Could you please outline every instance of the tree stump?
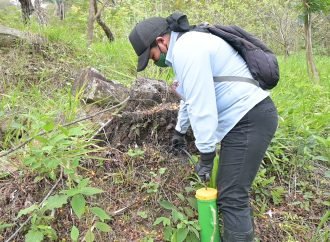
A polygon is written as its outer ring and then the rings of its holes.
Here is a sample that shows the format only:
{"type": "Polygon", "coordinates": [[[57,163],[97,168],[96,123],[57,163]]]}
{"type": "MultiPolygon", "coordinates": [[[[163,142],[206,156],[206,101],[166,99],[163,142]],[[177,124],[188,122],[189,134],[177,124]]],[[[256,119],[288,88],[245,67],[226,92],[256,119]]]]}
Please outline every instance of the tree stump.
{"type": "Polygon", "coordinates": [[[73,92],[76,94],[81,92],[82,98],[85,102],[90,103],[94,103],[101,107],[105,107],[105,106],[118,104],[127,98],[129,94],[129,89],[122,85],[114,81],[110,80],[103,76],[100,72],[93,68],[88,68],[81,71],[79,75],[75,80],[73,87],[73,92]]]}

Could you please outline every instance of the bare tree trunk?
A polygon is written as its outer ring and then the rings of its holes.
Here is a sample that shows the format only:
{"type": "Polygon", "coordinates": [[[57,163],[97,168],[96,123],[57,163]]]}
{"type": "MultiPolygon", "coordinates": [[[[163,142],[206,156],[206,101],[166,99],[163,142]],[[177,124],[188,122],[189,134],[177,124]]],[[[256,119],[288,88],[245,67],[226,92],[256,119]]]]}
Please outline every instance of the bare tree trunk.
{"type": "Polygon", "coordinates": [[[19,0],[20,4],[21,4],[22,16],[22,17],[24,24],[27,24],[28,23],[30,19],[30,15],[32,14],[34,10],[31,0],[19,0]]]}
{"type": "Polygon", "coordinates": [[[304,18],[304,25],[305,37],[306,57],[308,74],[311,80],[315,82],[317,84],[319,84],[319,76],[314,60],[313,56],[312,43],[312,31],[311,26],[312,28],[311,14],[308,12],[307,12],[304,18]]]}
{"type": "Polygon", "coordinates": [[[64,20],[65,16],[64,0],[56,0],[57,8],[57,16],[59,16],[60,20],[64,20]]]}
{"type": "Polygon", "coordinates": [[[102,21],[101,17],[101,13],[102,9],[100,9],[99,13],[98,11],[97,4],[97,0],[94,0],[94,7],[95,17],[97,22],[101,27],[105,33],[110,42],[114,41],[114,36],[109,27],[102,21]]]}
{"type": "Polygon", "coordinates": [[[34,3],[35,11],[36,17],[37,15],[38,20],[41,25],[45,25],[47,22],[47,15],[45,11],[44,10],[41,6],[42,0],[35,0],[34,3]]]}
{"type": "Polygon", "coordinates": [[[94,4],[94,0],[89,0],[89,14],[88,18],[87,35],[87,46],[89,47],[91,44],[93,40],[94,24],[95,9],[94,4]]]}

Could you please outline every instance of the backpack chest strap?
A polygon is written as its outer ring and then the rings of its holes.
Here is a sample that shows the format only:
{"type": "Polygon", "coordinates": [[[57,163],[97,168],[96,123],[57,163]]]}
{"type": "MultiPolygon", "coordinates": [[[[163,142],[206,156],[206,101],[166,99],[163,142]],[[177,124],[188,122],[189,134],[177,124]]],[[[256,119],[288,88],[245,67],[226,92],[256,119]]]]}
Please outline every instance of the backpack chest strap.
{"type": "Polygon", "coordinates": [[[217,77],[213,77],[214,82],[231,82],[233,81],[238,82],[236,81],[242,82],[246,82],[257,86],[260,87],[259,82],[253,79],[244,77],[230,76],[219,76],[217,77]]]}

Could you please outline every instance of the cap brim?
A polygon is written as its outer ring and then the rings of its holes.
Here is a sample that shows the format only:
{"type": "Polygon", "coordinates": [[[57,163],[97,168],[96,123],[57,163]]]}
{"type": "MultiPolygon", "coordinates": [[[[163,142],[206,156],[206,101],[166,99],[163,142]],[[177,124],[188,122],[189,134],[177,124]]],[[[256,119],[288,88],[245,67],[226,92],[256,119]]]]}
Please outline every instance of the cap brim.
{"type": "Polygon", "coordinates": [[[150,53],[150,48],[147,48],[138,58],[138,63],[137,70],[138,72],[144,70],[148,64],[150,53]]]}

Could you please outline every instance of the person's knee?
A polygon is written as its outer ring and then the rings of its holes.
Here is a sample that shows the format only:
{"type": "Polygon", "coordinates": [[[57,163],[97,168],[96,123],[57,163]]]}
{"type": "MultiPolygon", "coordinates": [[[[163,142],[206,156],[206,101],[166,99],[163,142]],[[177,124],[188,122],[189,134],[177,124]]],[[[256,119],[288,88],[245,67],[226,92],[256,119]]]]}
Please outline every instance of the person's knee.
{"type": "Polygon", "coordinates": [[[219,211],[222,215],[224,227],[230,230],[237,232],[244,232],[248,231],[252,229],[251,211],[248,192],[245,192],[245,189],[238,189],[237,188],[230,189],[222,194],[218,197],[218,207],[219,211]]]}
{"type": "Polygon", "coordinates": [[[226,207],[231,208],[231,207],[244,210],[244,209],[249,208],[249,196],[248,189],[244,186],[239,186],[237,185],[230,188],[224,189],[223,192],[219,191],[218,198],[218,206],[221,210],[222,207],[226,207]]]}

